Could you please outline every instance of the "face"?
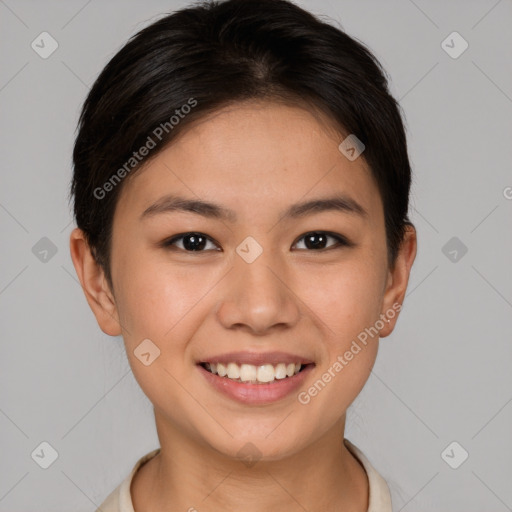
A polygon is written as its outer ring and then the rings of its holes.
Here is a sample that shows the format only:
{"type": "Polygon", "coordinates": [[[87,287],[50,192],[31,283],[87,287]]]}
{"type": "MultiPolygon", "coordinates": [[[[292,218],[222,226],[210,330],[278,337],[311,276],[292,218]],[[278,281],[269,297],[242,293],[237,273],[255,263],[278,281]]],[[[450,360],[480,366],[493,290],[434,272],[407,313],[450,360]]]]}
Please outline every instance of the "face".
{"type": "Polygon", "coordinates": [[[394,288],[393,276],[388,267],[383,207],[379,192],[362,157],[350,162],[337,148],[343,138],[324,119],[302,108],[273,103],[248,102],[224,109],[189,127],[170,145],[123,185],[114,217],[111,259],[114,308],[111,315],[118,321],[134,376],[154,406],[159,428],[174,431],[220,453],[235,457],[248,441],[255,445],[262,458],[275,459],[301,451],[344,423],[345,412],[367,381],[377,354],[379,335],[368,335],[380,326],[381,336],[389,334],[397,318],[401,289],[394,288]],[[246,379],[272,382],[238,382],[246,379]]]}

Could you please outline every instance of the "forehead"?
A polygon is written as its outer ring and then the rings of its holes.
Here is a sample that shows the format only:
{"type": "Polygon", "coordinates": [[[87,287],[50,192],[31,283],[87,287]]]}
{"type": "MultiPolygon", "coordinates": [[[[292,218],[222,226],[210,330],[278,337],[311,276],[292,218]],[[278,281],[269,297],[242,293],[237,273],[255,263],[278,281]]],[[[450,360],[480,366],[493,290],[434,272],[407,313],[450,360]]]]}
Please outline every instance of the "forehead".
{"type": "Polygon", "coordinates": [[[300,106],[271,102],[251,101],[225,107],[191,124],[163,150],[124,184],[118,203],[118,208],[141,213],[166,193],[174,193],[194,199],[201,198],[223,204],[249,218],[254,214],[255,209],[281,208],[289,204],[338,192],[351,197],[369,210],[381,206],[378,191],[366,163],[362,157],[350,162],[339,150],[338,146],[344,137],[329,118],[318,112],[300,106]]]}

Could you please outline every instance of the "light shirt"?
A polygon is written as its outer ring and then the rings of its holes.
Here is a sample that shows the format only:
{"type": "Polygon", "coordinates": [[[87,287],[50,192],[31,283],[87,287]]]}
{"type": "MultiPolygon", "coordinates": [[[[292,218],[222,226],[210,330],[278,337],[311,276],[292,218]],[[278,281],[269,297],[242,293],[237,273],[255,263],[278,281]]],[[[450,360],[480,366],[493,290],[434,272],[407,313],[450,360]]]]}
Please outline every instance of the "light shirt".
{"type": "MultiPolygon", "coordinates": [[[[369,506],[366,512],[392,512],[391,499],[390,491],[386,482],[370,463],[362,451],[346,439],[344,439],[345,447],[360,461],[366,472],[369,484],[369,506]]],[[[160,448],[158,448],[140,458],[136,463],[131,472],[111,494],[110,494],[95,512],[135,512],[133,506],[130,491],[131,483],[136,472],[143,464],[159,453],[160,448]]]]}

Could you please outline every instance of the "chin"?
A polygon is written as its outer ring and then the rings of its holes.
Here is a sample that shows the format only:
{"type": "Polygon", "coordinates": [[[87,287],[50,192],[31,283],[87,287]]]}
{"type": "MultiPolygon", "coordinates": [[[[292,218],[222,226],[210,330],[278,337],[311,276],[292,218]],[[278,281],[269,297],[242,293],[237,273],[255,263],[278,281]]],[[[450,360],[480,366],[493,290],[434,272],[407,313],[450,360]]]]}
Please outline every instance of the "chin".
{"type": "Polygon", "coordinates": [[[284,440],[280,435],[273,438],[271,433],[268,437],[268,431],[264,432],[251,434],[244,433],[228,439],[218,440],[218,442],[210,441],[211,448],[226,457],[243,462],[249,467],[259,461],[276,461],[284,459],[300,451],[300,446],[297,439],[288,436],[284,440]]]}

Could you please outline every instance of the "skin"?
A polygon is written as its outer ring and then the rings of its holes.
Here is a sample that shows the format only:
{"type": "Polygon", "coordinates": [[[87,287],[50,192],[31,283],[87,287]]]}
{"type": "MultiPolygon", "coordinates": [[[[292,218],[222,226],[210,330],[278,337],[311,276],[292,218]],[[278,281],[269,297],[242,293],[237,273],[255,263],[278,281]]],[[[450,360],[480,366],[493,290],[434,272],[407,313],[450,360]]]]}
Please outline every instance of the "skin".
{"type": "Polygon", "coordinates": [[[316,365],[299,391],[307,390],[343,354],[365,328],[375,325],[381,314],[402,303],[416,252],[415,228],[409,227],[393,269],[387,265],[383,206],[378,189],[362,157],[350,162],[337,148],[343,138],[326,117],[298,106],[252,101],[229,106],[189,126],[176,140],[123,185],[114,217],[111,260],[113,291],[109,288],[101,268],[95,262],[79,228],[72,231],[70,239],[71,256],[89,304],[102,331],[112,336],[122,335],[133,374],[152,403],[162,452],[143,466],[135,476],[131,490],[135,511],[242,510],[249,512],[273,510],[366,512],[368,505],[368,482],[364,469],[343,444],[346,411],[366,383],[377,356],[379,337],[388,336],[394,328],[398,314],[306,405],[299,403],[296,392],[274,403],[261,406],[242,404],[218,393],[199,374],[195,363],[205,356],[239,350],[261,352],[281,350],[309,357],[316,365]],[[167,192],[214,202],[236,211],[237,221],[231,222],[184,212],[169,212],[140,220],[141,213],[167,192]],[[298,219],[280,219],[280,213],[293,203],[330,196],[342,192],[358,202],[368,213],[367,217],[336,211],[317,212],[298,219]],[[213,238],[201,252],[186,251],[180,239],[173,248],[159,246],[162,241],[187,232],[199,232],[213,238]],[[354,246],[337,246],[336,239],[327,239],[325,250],[307,248],[303,236],[312,231],[326,231],[345,236],[354,246]],[[147,367],[134,356],[134,349],[147,337],[158,346],[162,354],[147,367]],[[249,235],[264,249],[260,256],[249,265],[234,250],[249,235]],[[239,460],[237,453],[248,441],[255,445],[262,456],[250,468],[239,460]]]}

